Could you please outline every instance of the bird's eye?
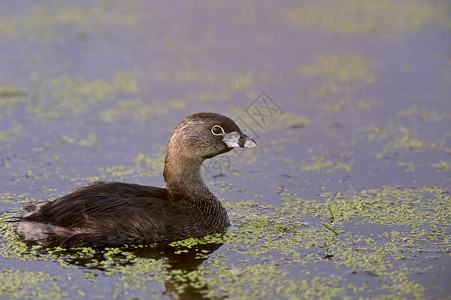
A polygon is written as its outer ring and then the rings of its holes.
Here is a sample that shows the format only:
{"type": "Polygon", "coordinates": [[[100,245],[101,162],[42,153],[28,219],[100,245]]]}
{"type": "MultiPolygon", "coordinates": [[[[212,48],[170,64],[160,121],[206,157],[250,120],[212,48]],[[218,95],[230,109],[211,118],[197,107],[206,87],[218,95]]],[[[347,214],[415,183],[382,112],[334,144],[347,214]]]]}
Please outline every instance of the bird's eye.
{"type": "Polygon", "coordinates": [[[225,135],[225,132],[223,128],[219,125],[214,125],[211,129],[212,134],[215,135],[225,135]]]}

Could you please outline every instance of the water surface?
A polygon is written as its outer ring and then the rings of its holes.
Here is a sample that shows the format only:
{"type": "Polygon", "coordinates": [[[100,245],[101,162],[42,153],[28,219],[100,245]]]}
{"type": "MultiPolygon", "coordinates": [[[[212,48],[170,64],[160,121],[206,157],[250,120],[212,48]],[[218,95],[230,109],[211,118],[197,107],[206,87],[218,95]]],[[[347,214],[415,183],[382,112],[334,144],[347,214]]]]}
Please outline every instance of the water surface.
{"type": "Polygon", "coordinates": [[[447,1],[328,1],[192,1],[188,2],[50,1],[3,1],[0,5],[0,120],[0,292],[1,298],[167,298],[298,299],[347,297],[445,299],[451,292],[447,279],[451,276],[450,241],[450,200],[451,74],[450,5],[447,1]],[[25,245],[14,233],[14,225],[6,220],[18,214],[24,205],[58,197],[95,180],[119,181],[164,186],[161,174],[166,143],[173,129],[185,116],[198,111],[212,111],[231,116],[245,132],[256,138],[259,148],[233,152],[204,163],[203,177],[228,210],[233,223],[227,234],[165,245],[148,245],[103,249],[44,249],[25,245]]]}

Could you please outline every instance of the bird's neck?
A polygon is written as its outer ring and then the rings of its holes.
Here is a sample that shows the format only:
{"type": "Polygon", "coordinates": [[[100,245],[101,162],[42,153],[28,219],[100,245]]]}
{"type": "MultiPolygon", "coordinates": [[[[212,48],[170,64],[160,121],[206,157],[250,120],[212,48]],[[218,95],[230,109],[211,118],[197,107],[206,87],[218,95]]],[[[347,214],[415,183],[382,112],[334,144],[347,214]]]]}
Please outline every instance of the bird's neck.
{"type": "Polygon", "coordinates": [[[207,199],[212,200],[218,200],[210,191],[204,182],[201,173],[201,167],[204,159],[196,159],[180,155],[174,156],[171,151],[168,151],[166,155],[163,175],[168,189],[173,199],[181,198],[196,201],[203,201],[207,199]]]}

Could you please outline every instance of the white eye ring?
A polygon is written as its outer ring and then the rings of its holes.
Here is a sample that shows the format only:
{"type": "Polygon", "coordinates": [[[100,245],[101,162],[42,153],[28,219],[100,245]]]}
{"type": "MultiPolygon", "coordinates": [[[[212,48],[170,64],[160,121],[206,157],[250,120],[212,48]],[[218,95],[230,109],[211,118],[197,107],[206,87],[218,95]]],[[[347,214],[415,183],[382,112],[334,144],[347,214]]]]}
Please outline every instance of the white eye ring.
{"type": "Polygon", "coordinates": [[[211,129],[212,134],[215,135],[225,135],[225,132],[223,128],[219,125],[214,125],[211,129]],[[215,133],[216,130],[217,132],[217,129],[220,129],[221,133],[215,133]]]}

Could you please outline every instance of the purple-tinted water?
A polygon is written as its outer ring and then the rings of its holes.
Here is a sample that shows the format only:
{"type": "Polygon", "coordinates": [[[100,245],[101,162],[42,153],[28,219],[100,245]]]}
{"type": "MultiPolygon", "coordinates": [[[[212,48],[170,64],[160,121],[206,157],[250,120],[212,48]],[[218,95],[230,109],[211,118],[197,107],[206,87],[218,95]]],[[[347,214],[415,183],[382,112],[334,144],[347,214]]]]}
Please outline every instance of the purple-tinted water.
{"type": "MultiPolygon", "coordinates": [[[[417,298],[449,297],[450,289],[446,279],[451,275],[449,205],[451,104],[449,97],[451,82],[450,4],[445,1],[414,1],[410,3],[386,0],[377,5],[370,1],[277,1],[149,2],[83,1],[72,2],[2,1],[0,8],[0,202],[2,231],[0,266],[0,296],[47,297],[55,289],[63,298],[104,297],[134,298],[171,297],[288,298],[382,296],[417,298]],[[36,254],[26,255],[7,220],[27,204],[58,197],[94,180],[116,180],[164,187],[161,171],[164,148],[173,129],[186,115],[201,111],[213,111],[230,116],[248,133],[256,137],[260,148],[207,161],[202,171],[213,192],[227,204],[235,224],[230,232],[240,235],[254,216],[268,218],[268,236],[276,235],[274,218],[289,228],[291,217],[274,208],[305,209],[293,204],[297,198],[309,202],[285,245],[293,241],[292,252],[262,237],[249,247],[249,239],[230,240],[217,249],[203,249],[208,255],[199,260],[197,252],[174,258],[170,252],[132,253],[157,266],[147,273],[159,278],[138,284],[127,271],[113,264],[92,263],[90,255],[65,253],[43,260],[36,254]],[[383,199],[352,217],[334,217],[338,240],[329,240],[331,232],[320,225],[330,213],[305,213],[315,204],[327,203],[337,212],[341,201],[354,204],[342,210],[344,216],[364,201],[367,191],[383,199]],[[367,223],[388,200],[394,208],[406,205],[405,215],[393,211],[393,219],[367,223]],[[356,249],[354,261],[345,260],[346,249],[361,247],[366,253],[377,252],[369,238],[374,239],[382,254],[378,257],[359,257],[356,249]],[[318,244],[304,248],[294,239],[307,231],[318,244]],[[406,221],[422,214],[427,222],[415,229],[406,221]],[[267,280],[250,281],[261,267],[268,272],[267,280]],[[265,206],[246,211],[241,205],[250,200],[265,206]],[[43,278],[43,288],[34,294],[34,275],[43,278]],[[430,239],[415,240],[413,236],[430,232],[430,239]],[[318,285],[315,293],[303,286],[303,279],[311,287],[318,285]],[[206,283],[186,274],[210,278],[206,283]],[[252,249],[269,251],[259,254],[245,252],[252,249]],[[239,289],[221,290],[233,286],[235,278],[239,289]],[[173,278],[158,281],[169,273],[173,278]],[[394,246],[395,239],[406,243],[394,246]],[[309,262],[310,255],[321,259],[309,262]],[[187,293],[176,290],[181,285],[187,293]],[[429,200],[432,214],[426,209],[429,200]],[[222,260],[224,268],[216,267],[222,260]],[[186,288],[183,278],[189,278],[186,288]]],[[[132,269],[141,265],[135,260],[117,259],[132,269]]],[[[249,236],[256,235],[259,227],[253,223],[249,236]]]]}

